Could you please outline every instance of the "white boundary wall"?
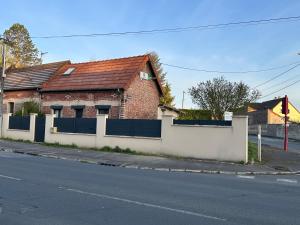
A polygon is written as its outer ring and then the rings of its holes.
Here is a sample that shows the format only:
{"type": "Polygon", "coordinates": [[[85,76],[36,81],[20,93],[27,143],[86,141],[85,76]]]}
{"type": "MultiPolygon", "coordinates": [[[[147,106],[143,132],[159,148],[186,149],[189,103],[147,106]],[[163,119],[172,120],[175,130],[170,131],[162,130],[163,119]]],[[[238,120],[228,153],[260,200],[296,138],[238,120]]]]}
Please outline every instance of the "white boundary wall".
{"type": "Polygon", "coordinates": [[[105,135],[107,115],[97,115],[97,130],[95,135],[92,134],[66,133],[53,132],[53,127],[54,115],[46,115],[45,142],[51,143],[70,144],[75,144],[80,147],[86,147],[101,148],[105,146],[125,148],[129,148],[138,152],[164,154],[185,157],[231,161],[248,161],[248,120],[247,116],[233,116],[232,126],[190,125],[173,125],[173,116],[163,116],[162,123],[161,138],[135,137],[105,135]]]}
{"type": "Polygon", "coordinates": [[[30,114],[30,129],[28,130],[10,129],[9,128],[9,118],[11,115],[11,113],[7,113],[9,114],[3,114],[3,123],[1,136],[5,138],[9,138],[17,140],[21,140],[34,141],[35,129],[35,119],[37,114],[30,114]]]}
{"type": "MultiPolygon", "coordinates": [[[[172,155],[184,157],[231,161],[241,161],[248,162],[248,118],[245,116],[233,116],[232,126],[193,125],[181,125],[173,124],[173,116],[163,116],[162,121],[161,134],[161,138],[135,137],[105,135],[107,115],[97,115],[97,127],[96,134],[90,134],[68,133],[54,132],[53,125],[54,119],[54,115],[46,114],[45,135],[45,142],[50,143],[55,143],[71,145],[75,144],[80,147],[101,148],[105,146],[127,148],[140,152],[172,155]]],[[[24,130],[8,129],[9,117],[12,114],[4,114],[3,118],[2,137],[23,140],[34,141],[35,123],[36,114],[30,114],[30,130],[24,130]]]]}

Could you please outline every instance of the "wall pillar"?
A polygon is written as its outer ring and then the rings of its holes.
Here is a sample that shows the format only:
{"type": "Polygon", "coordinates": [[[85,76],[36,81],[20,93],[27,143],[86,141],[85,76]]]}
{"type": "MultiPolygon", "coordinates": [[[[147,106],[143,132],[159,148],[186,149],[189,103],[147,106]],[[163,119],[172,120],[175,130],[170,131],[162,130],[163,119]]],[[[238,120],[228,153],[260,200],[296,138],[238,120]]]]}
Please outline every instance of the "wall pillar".
{"type": "Polygon", "coordinates": [[[45,136],[44,140],[47,144],[47,142],[52,142],[48,140],[51,140],[50,136],[51,134],[51,128],[53,127],[54,123],[54,119],[55,115],[53,114],[46,114],[45,125],[45,136]]]}
{"type": "Polygon", "coordinates": [[[232,123],[233,130],[234,134],[234,143],[236,149],[242,148],[241,151],[243,155],[244,160],[243,160],[246,164],[248,161],[248,116],[233,116],[232,123]]]}
{"type": "Polygon", "coordinates": [[[173,124],[174,117],[171,115],[162,115],[161,130],[161,150],[165,152],[167,152],[168,151],[169,141],[172,141],[172,138],[169,137],[172,137],[172,130],[171,128],[173,124]]]}
{"type": "Polygon", "coordinates": [[[13,114],[11,113],[4,113],[3,115],[3,119],[2,124],[3,122],[2,127],[2,131],[1,133],[2,137],[6,137],[7,135],[7,131],[9,127],[9,117],[13,114]]]}
{"type": "Polygon", "coordinates": [[[106,145],[105,141],[106,129],[106,120],[108,117],[108,115],[104,114],[99,114],[95,117],[97,118],[96,133],[96,147],[99,148],[104,147],[106,145]]]}
{"type": "Polygon", "coordinates": [[[29,140],[33,142],[35,138],[35,128],[36,118],[37,114],[35,113],[30,113],[30,132],[31,140],[29,140]]]}

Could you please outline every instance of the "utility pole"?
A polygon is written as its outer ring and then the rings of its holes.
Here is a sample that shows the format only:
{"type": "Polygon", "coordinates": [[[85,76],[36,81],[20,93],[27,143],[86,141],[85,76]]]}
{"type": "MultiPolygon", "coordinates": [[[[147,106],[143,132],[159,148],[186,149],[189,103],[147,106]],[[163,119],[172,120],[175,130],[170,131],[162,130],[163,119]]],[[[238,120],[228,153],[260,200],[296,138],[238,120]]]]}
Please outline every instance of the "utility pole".
{"type": "Polygon", "coordinates": [[[0,104],[0,110],[1,122],[0,120],[1,126],[1,134],[2,136],[3,118],[3,109],[4,93],[4,80],[5,76],[6,60],[6,47],[5,40],[6,39],[2,38],[0,40],[2,40],[2,64],[1,81],[1,87],[0,104]]]}
{"type": "Polygon", "coordinates": [[[185,91],[183,91],[182,102],[182,110],[184,107],[184,103],[185,91]]]}
{"type": "Polygon", "coordinates": [[[284,114],[284,149],[287,153],[288,149],[288,119],[289,109],[288,105],[289,103],[287,95],[285,95],[285,96],[282,100],[282,114],[284,114]]]}

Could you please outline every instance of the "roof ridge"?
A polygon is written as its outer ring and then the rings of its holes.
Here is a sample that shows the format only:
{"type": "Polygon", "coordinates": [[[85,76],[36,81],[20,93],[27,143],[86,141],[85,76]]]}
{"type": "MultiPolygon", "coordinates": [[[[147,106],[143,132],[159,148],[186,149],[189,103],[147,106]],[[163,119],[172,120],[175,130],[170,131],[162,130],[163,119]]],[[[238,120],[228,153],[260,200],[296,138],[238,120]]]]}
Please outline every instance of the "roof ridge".
{"type": "Polygon", "coordinates": [[[141,55],[131,56],[127,57],[113,58],[109,59],[97,60],[85,62],[73,63],[70,64],[73,65],[79,65],[83,64],[96,63],[101,62],[112,61],[124,59],[128,59],[142,57],[146,57],[150,55],[148,54],[143,54],[141,55]]]}

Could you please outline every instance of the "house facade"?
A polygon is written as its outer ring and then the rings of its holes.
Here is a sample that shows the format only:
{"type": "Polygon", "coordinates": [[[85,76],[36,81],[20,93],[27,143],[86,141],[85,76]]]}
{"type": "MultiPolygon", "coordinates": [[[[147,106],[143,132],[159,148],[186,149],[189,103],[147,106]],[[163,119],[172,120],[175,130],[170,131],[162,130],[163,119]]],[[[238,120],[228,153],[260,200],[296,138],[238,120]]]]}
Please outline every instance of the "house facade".
{"type": "MultiPolygon", "coordinates": [[[[19,89],[19,96],[12,98],[7,94],[5,104],[8,110],[10,108],[9,102],[25,102],[25,100],[32,99],[39,102],[43,113],[53,113],[60,117],[94,117],[98,114],[108,114],[110,118],[156,119],[158,115],[158,111],[159,99],[162,95],[162,88],[158,77],[148,54],[140,56],[83,63],[72,63],[67,61],[60,65],[56,71],[47,77],[45,81],[41,82],[38,88],[34,89],[32,95],[25,98],[25,92],[19,89]]],[[[12,91],[6,89],[5,94],[12,91]]]]}
{"type": "MultiPolygon", "coordinates": [[[[261,124],[283,124],[284,122],[284,114],[281,113],[282,98],[279,98],[271,100],[260,103],[250,103],[247,109],[247,113],[249,117],[249,123],[250,125],[261,124]]],[[[289,103],[289,112],[288,116],[289,118],[289,122],[295,122],[299,123],[300,121],[300,113],[296,107],[290,102],[289,103]]]]}
{"type": "Polygon", "coordinates": [[[65,64],[70,63],[69,61],[61,61],[63,62],[58,62],[29,67],[20,69],[9,70],[5,73],[7,73],[4,84],[4,90],[3,109],[5,113],[15,113],[21,110],[24,102],[33,101],[41,105],[41,97],[40,93],[41,85],[49,79],[53,75],[57,72],[59,68],[65,64]]]}

